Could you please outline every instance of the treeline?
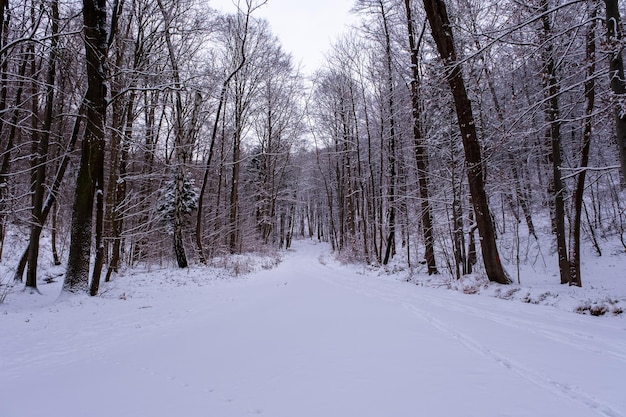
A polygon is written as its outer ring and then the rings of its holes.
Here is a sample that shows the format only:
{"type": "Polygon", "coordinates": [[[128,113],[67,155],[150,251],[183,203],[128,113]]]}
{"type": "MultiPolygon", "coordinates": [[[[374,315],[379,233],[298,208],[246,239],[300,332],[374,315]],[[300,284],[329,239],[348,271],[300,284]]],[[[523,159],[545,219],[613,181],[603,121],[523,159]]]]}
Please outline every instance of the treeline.
{"type": "Polygon", "coordinates": [[[580,284],[581,233],[601,255],[604,238],[618,235],[624,247],[625,205],[620,182],[625,170],[626,112],[622,111],[624,88],[620,10],[617,2],[533,0],[525,3],[458,0],[357,0],[354,10],[361,22],[336,41],[325,65],[308,81],[264,22],[254,16],[262,1],[242,0],[234,14],[216,13],[202,0],[26,0],[1,0],[0,7],[0,257],[5,243],[28,242],[20,259],[1,259],[15,265],[15,278],[36,289],[40,238],[48,230],[55,263],[67,262],[64,290],[97,292],[101,279],[107,280],[124,265],[171,260],[179,267],[208,263],[213,257],[270,247],[287,249],[295,236],[326,240],[347,260],[386,265],[401,252],[410,266],[421,265],[431,275],[445,270],[457,277],[482,267],[491,280],[510,282],[499,255],[497,236],[511,230],[536,240],[542,225],[536,222],[550,212],[562,283],[580,284]]]}
{"type": "Polygon", "coordinates": [[[624,251],[625,201],[622,192],[624,175],[623,98],[622,30],[617,2],[535,0],[528,2],[452,0],[358,0],[355,7],[362,23],[335,43],[326,68],[319,72],[309,113],[317,126],[317,156],[321,178],[316,195],[327,203],[328,235],[334,247],[350,258],[385,265],[394,254],[401,252],[407,264],[432,274],[444,270],[454,276],[471,273],[478,264],[493,282],[510,283],[512,276],[504,270],[498,248],[511,252],[532,245],[540,233],[553,233],[562,284],[581,285],[581,234],[601,256],[606,239],[619,237],[624,251]],[[506,234],[516,236],[505,243],[499,238],[506,234]],[[543,218],[551,218],[551,227],[543,227],[543,218]]]}
{"type": "Polygon", "coordinates": [[[35,0],[2,3],[1,41],[1,128],[2,148],[0,242],[29,241],[27,250],[18,262],[15,280],[25,279],[28,287],[36,288],[39,239],[44,224],[51,233],[55,262],[66,262],[58,253],[63,246],[68,265],[64,289],[70,291],[88,290],[97,293],[101,273],[106,280],[122,266],[173,258],[179,267],[187,267],[190,258],[205,263],[213,256],[257,249],[260,244],[288,247],[294,215],[301,162],[297,152],[302,146],[304,85],[291,57],[284,52],[265,21],[252,18],[259,2],[243,1],[235,14],[218,14],[204,2],[192,0],[147,0],[89,1],[35,0]]]}

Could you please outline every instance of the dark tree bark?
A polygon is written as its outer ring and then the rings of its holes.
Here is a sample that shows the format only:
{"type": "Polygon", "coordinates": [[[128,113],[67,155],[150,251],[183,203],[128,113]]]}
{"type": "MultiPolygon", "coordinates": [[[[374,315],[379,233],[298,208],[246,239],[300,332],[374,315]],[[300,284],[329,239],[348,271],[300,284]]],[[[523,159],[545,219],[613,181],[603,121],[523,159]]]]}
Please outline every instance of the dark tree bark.
{"type": "Polygon", "coordinates": [[[411,66],[412,70],[411,87],[412,117],[413,115],[413,132],[416,164],[419,189],[421,204],[421,218],[425,248],[425,258],[429,274],[438,274],[434,251],[434,243],[432,209],[430,199],[428,176],[428,151],[422,134],[419,95],[419,79],[418,56],[419,41],[416,43],[416,35],[414,29],[410,0],[405,0],[405,4],[409,42],[409,46],[411,51],[411,66]]]}
{"type": "Polygon", "coordinates": [[[452,30],[445,5],[442,0],[423,0],[427,16],[438,51],[446,67],[446,75],[453,97],[462,138],[467,168],[468,181],[476,218],[476,222],[481,241],[481,251],[487,275],[490,281],[506,284],[512,282],[501,263],[496,243],[495,228],[491,217],[487,198],[484,186],[483,162],[470,100],[469,101],[462,74],[461,65],[457,60],[452,34],[452,30]]]}
{"type": "Polygon", "coordinates": [[[562,162],[561,145],[562,138],[560,129],[561,125],[559,106],[560,83],[558,79],[553,44],[550,38],[552,31],[548,9],[548,0],[543,0],[541,4],[542,12],[542,33],[540,38],[545,46],[543,61],[545,70],[544,79],[544,86],[546,98],[546,107],[545,112],[548,125],[546,132],[546,141],[549,149],[548,158],[552,168],[552,192],[554,199],[554,221],[557,243],[557,252],[561,284],[569,283],[569,265],[566,238],[565,213],[565,188],[562,180],[561,169],[562,162]]]}
{"type": "Polygon", "coordinates": [[[243,107],[242,98],[237,91],[235,94],[235,125],[233,137],[232,162],[230,198],[229,227],[229,249],[231,254],[238,253],[240,244],[239,211],[239,187],[241,167],[241,143],[243,132],[243,107]]]}
{"type": "Polygon", "coordinates": [[[611,88],[615,96],[615,127],[619,151],[623,185],[626,184],[626,110],[623,103],[626,92],[626,83],[622,53],[623,32],[618,0],[605,0],[606,8],[607,41],[609,48],[609,75],[611,88]]]}
{"type": "Polygon", "coordinates": [[[51,242],[53,258],[53,262],[55,266],[61,265],[61,261],[58,252],[57,246],[58,246],[57,242],[58,230],[58,204],[54,203],[52,208],[51,231],[51,242]]]}
{"type": "Polygon", "coordinates": [[[51,11],[51,34],[49,62],[45,82],[46,88],[44,118],[43,127],[38,141],[32,143],[35,152],[33,156],[31,188],[32,201],[30,233],[28,251],[28,265],[26,281],[26,287],[37,289],[37,264],[39,252],[39,242],[44,223],[41,215],[43,208],[45,191],[46,167],[48,156],[48,151],[52,127],[56,80],[57,49],[59,26],[59,17],[58,0],[54,0],[50,3],[51,11]]]}
{"type": "MultiPolygon", "coordinates": [[[[3,152],[2,163],[0,167],[0,256],[4,245],[4,239],[6,232],[6,216],[8,208],[9,190],[9,183],[11,160],[15,145],[15,141],[17,134],[18,119],[20,116],[24,102],[22,97],[24,89],[25,77],[29,60],[22,50],[22,59],[19,69],[19,79],[15,95],[15,103],[11,118],[6,146],[3,152]]],[[[3,126],[4,125],[0,124],[0,133],[3,126]]],[[[19,275],[20,282],[23,275],[19,275]]],[[[3,118],[0,118],[2,124],[3,118]]],[[[5,95],[6,88],[3,92],[5,95]]]]}
{"type": "Polygon", "coordinates": [[[581,171],[578,175],[576,187],[574,194],[574,219],[571,233],[572,241],[570,244],[570,272],[569,277],[570,281],[570,285],[582,286],[580,251],[580,242],[581,220],[586,174],[589,159],[592,131],[592,119],[595,103],[595,82],[596,58],[595,28],[597,13],[597,8],[592,5],[591,19],[591,23],[586,35],[586,55],[585,59],[587,66],[587,77],[584,86],[584,90],[586,102],[585,117],[583,121],[583,144],[581,150],[581,158],[580,167],[581,171]]]}
{"type": "Polygon", "coordinates": [[[103,169],[106,107],[106,47],[107,43],[106,20],[106,0],[83,0],[84,40],[86,55],[86,68],[88,84],[85,98],[87,110],[87,122],[82,144],[81,156],[72,215],[71,236],[66,275],[63,286],[63,291],[69,292],[86,291],[88,287],[92,235],[94,200],[96,188],[101,189],[102,184],[96,182],[103,177],[100,171],[103,169]]]}
{"type": "Polygon", "coordinates": [[[393,61],[391,46],[391,36],[388,24],[388,20],[387,11],[382,0],[379,0],[379,4],[382,21],[385,40],[385,55],[387,75],[387,85],[389,120],[389,139],[388,162],[389,171],[388,208],[388,233],[386,241],[386,246],[382,264],[387,265],[390,259],[395,253],[396,212],[396,202],[397,198],[396,194],[397,180],[396,142],[395,109],[395,93],[393,75],[393,61]]]}
{"type": "Polygon", "coordinates": [[[171,38],[170,31],[173,19],[169,12],[164,7],[162,0],[157,0],[160,9],[164,19],[166,28],[164,33],[170,62],[172,69],[172,73],[174,85],[174,119],[174,147],[175,169],[175,182],[173,238],[173,249],[176,261],[179,268],[184,268],[188,267],[188,262],[185,250],[183,238],[183,232],[185,221],[184,194],[185,172],[185,166],[190,154],[189,144],[190,139],[185,137],[186,135],[183,119],[183,106],[181,93],[182,85],[181,85],[178,61],[171,38]]]}
{"type": "MultiPolygon", "coordinates": [[[[10,19],[11,15],[9,7],[8,0],[0,0],[0,52],[0,63],[0,113],[4,113],[7,107],[8,79],[8,66],[9,60],[7,59],[8,51],[5,50],[8,38],[10,19]]],[[[10,152],[4,154],[2,165],[0,172],[0,261],[2,258],[6,228],[6,202],[8,194],[8,172],[10,157],[10,152]]],[[[4,127],[4,119],[0,116],[0,136],[4,127]]]]}

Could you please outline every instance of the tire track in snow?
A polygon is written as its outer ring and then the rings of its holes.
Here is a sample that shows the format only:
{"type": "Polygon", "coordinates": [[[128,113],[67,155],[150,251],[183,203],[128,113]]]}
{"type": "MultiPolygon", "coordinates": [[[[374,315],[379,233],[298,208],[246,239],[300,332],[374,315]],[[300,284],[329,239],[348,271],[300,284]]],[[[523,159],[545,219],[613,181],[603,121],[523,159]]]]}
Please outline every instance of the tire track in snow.
{"type": "MultiPolygon", "coordinates": [[[[580,403],[587,408],[604,417],[626,417],[622,414],[591,396],[575,388],[525,367],[492,350],[463,333],[436,319],[429,313],[418,308],[413,304],[423,298],[394,291],[384,291],[379,288],[373,288],[365,279],[357,281],[350,278],[340,271],[324,264],[323,270],[332,274],[319,273],[315,277],[331,285],[369,297],[400,305],[411,314],[424,320],[442,333],[455,339],[471,351],[492,360],[513,372],[522,378],[537,386],[560,396],[580,403]]],[[[547,326],[538,331],[532,329],[537,323],[514,318],[505,320],[501,318],[496,319],[495,315],[474,307],[458,306],[452,307],[454,301],[446,300],[441,296],[436,302],[429,296],[427,301],[438,307],[451,308],[464,313],[470,312],[473,316],[533,333],[566,345],[584,349],[596,353],[606,353],[623,362],[626,356],[613,351],[598,351],[597,340],[592,336],[566,333],[561,330],[547,326]],[[556,331],[563,336],[553,336],[549,332],[556,331]],[[590,345],[589,339],[593,341],[594,345],[590,345]]],[[[615,349],[619,348],[608,341],[603,341],[605,345],[615,349]]]]}
{"type": "Polygon", "coordinates": [[[411,304],[406,303],[402,303],[403,307],[412,314],[424,320],[441,332],[457,340],[467,348],[472,351],[494,361],[534,384],[542,388],[569,399],[581,403],[586,407],[605,417],[625,417],[607,405],[600,402],[577,389],[538,373],[527,368],[510,360],[504,356],[490,349],[463,333],[433,317],[430,313],[420,309],[411,304]]]}
{"type": "Polygon", "coordinates": [[[504,318],[495,313],[467,305],[462,308],[452,305],[446,298],[429,295],[429,302],[438,306],[465,313],[470,312],[474,316],[500,324],[521,329],[554,341],[573,347],[586,350],[592,353],[611,356],[620,361],[626,363],[626,354],[620,352],[626,352],[626,346],[595,336],[579,333],[569,333],[560,328],[532,321],[522,319],[518,317],[510,316],[504,318]]]}
{"type": "MultiPolygon", "coordinates": [[[[427,302],[439,307],[464,313],[470,313],[475,317],[522,330],[541,336],[547,339],[596,354],[607,355],[626,363],[626,350],[626,346],[594,335],[567,332],[560,328],[539,322],[526,320],[510,315],[504,318],[495,313],[468,305],[458,306],[445,297],[432,294],[428,294],[427,302]]],[[[373,288],[366,279],[356,282],[342,275],[339,280],[330,279],[320,274],[320,278],[329,283],[364,295],[378,298],[389,302],[414,303],[425,298],[420,294],[395,291],[383,291],[379,288],[373,288]]],[[[325,266],[334,272],[340,273],[332,267],[325,266]]]]}

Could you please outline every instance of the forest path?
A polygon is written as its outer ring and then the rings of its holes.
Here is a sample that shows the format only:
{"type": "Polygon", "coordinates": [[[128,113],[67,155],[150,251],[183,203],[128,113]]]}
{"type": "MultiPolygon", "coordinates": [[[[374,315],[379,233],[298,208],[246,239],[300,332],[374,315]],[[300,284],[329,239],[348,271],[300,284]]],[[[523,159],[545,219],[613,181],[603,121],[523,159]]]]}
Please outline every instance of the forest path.
{"type": "Polygon", "coordinates": [[[601,320],[536,306],[415,286],[390,279],[369,277],[352,268],[325,261],[325,246],[300,241],[277,268],[258,272],[237,283],[227,282],[170,293],[154,290],[150,298],[119,303],[103,302],[94,307],[85,301],[29,313],[28,322],[11,313],[0,346],[0,417],[54,416],[213,416],[218,417],[264,415],[275,417],[422,416],[591,416],[626,417],[626,400],[621,382],[626,374],[626,332],[621,321],[601,320]]]}

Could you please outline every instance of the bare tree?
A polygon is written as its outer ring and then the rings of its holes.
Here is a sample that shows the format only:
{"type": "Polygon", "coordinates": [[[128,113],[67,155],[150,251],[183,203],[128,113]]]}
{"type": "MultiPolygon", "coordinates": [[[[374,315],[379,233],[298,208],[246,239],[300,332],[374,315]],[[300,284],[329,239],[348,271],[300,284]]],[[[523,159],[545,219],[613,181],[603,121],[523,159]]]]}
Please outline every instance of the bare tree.
{"type": "Polygon", "coordinates": [[[574,213],[574,219],[571,231],[572,242],[570,242],[570,254],[569,261],[570,265],[569,278],[570,285],[582,286],[581,267],[581,251],[580,244],[581,222],[584,190],[591,145],[591,140],[593,129],[593,114],[595,106],[595,91],[596,87],[595,83],[596,59],[596,41],[595,32],[597,13],[597,4],[590,4],[591,12],[589,13],[590,23],[586,35],[586,47],[585,60],[587,64],[587,75],[584,85],[584,93],[586,101],[585,116],[583,120],[583,141],[581,149],[581,157],[580,167],[581,171],[578,175],[573,199],[574,213]]]}
{"type": "Polygon", "coordinates": [[[419,90],[420,86],[419,67],[419,48],[424,31],[424,27],[419,35],[415,32],[410,0],[405,0],[405,6],[407,22],[407,29],[409,41],[411,65],[411,98],[413,122],[413,132],[418,182],[421,204],[421,217],[425,250],[425,258],[429,274],[438,274],[435,258],[434,247],[433,221],[428,178],[429,173],[428,164],[428,150],[423,137],[422,133],[419,90]]]}
{"type": "Polygon", "coordinates": [[[511,280],[502,265],[497,248],[494,228],[484,187],[484,181],[483,162],[470,100],[467,94],[461,68],[461,64],[457,59],[452,35],[452,31],[445,4],[442,0],[424,0],[424,5],[434,40],[446,70],[446,75],[454,100],[459,127],[461,132],[466,161],[469,186],[475,213],[477,226],[481,240],[481,250],[487,275],[490,280],[507,285],[511,280]]]}
{"type": "Polygon", "coordinates": [[[566,243],[565,216],[565,187],[562,180],[561,170],[562,160],[561,144],[562,140],[561,133],[561,123],[559,102],[560,84],[557,72],[557,65],[554,48],[552,41],[552,28],[550,20],[548,0],[542,0],[540,6],[542,29],[540,36],[544,48],[543,52],[544,82],[544,93],[546,97],[545,109],[546,119],[548,126],[545,133],[546,141],[546,148],[548,148],[548,160],[551,165],[552,171],[550,190],[553,196],[554,218],[554,225],[557,241],[557,252],[561,283],[564,284],[569,282],[569,264],[566,243]]]}
{"type": "Polygon", "coordinates": [[[37,289],[37,264],[39,256],[39,240],[43,226],[42,215],[45,192],[46,170],[53,117],[53,109],[55,102],[55,96],[57,64],[57,52],[59,28],[59,15],[58,0],[53,0],[50,4],[51,26],[50,39],[50,51],[45,83],[46,89],[45,100],[44,121],[38,143],[34,141],[33,146],[31,183],[32,205],[32,215],[28,251],[28,266],[26,282],[26,287],[37,289]]]}
{"type": "Polygon", "coordinates": [[[609,46],[609,77],[612,91],[615,95],[614,107],[615,109],[615,130],[621,163],[622,181],[626,184],[626,111],[624,111],[624,95],[626,95],[626,81],[624,71],[624,66],[622,52],[623,30],[618,0],[605,0],[606,10],[607,42],[609,46]]]}
{"type": "Polygon", "coordinates": [[[204,198],[207,187],[209,174],[213,157],[217,134],[223,107],[225,103],[228,90],[231,81],[243,68],[246,63],[246,45],[249,32],[251,13],[256,9],[266,3],[266,1],[256,4],[251,0],[246,0],[246,8],[245,13],[238,9],[237,20],[240,25],[241,33],[241,41],[239,45],[239,54],[236,55],[239,59],[232,70],[224,79],[220,93],[217,107],[211,132],[210,142],[199,198],[196,220],[196,244],[199,257],[202,263],[206,263],[206,259],[202,242],[202,233],[204,198]]]}
{"type": "MultiPolygon", "coordinates": [[[[63,291],[68,292],[87,291],[88,287],[92,235],[94,200],[97,192],[99,201],[103,198],[104,146],[105,138],[107,65],[106,60],[107,51],[106,8],[106,0],[83,0],[83,8],[85,61],[88,83],[85,97],[87,122],[82,144],[80,165],[76,185],[75,197],[72,214],[71,239],[63,291]]],[[[98,241],[96,251],[100,254],[102,241],[98,241]]],[[[102,224],[97,223],[97,233],[101,233],[102,224]]],[[[97,215],[97,222],[102,222],[101,216],[97,215]]],[[[92,286],[92,295],[97,288],[92,286]]]]}

